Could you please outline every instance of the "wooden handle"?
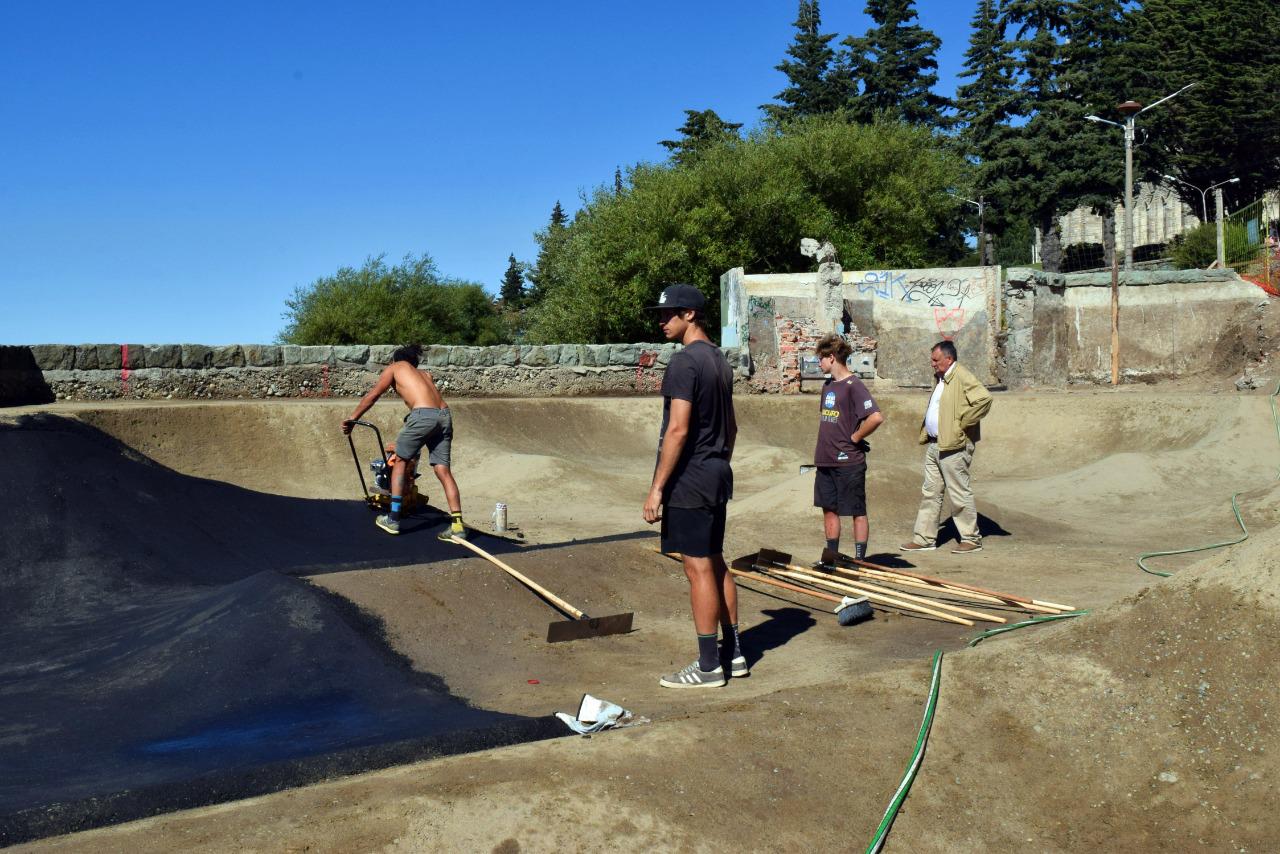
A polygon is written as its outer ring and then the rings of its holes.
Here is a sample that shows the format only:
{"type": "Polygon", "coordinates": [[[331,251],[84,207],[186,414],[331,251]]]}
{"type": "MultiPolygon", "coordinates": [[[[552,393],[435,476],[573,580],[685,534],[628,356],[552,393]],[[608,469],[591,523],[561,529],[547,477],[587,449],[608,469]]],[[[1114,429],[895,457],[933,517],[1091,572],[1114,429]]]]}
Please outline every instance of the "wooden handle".
{"type": "Polygon", "coordinates": [[[1049,603],[1018,596],[963,583],[934,577],[901,569],[893,569],[853,558],[849,559],[856,565],[884,572],[913,578],[931,583],[974,592],[996,597],[1008,601],[1030,605],[1034,604],[1044,607],[1059,608],[1065,610],[1075,610],[1068,606],[1056,606],[1049,603]]]}
{"type": "MultiPolygon", "coordinates": [[[[928,614],[942,620],[968,626],[974,626],[973,621],[942,611],[904,601],[897,598],[867,591],[855,590],[858,594],[874,601],[878,601],[905,610],[928,614]]],[[[784,576],[793,578],[817,585],[848,592],[853,589],[836,582],[831,582],[807,576],[801,573],[783,569],[778,569],[770,571],[784,576]]]]}
{"type": "Polygon", "coordinates": [[[838,581],[861,593],[877,592],[894,596],[903,600],[941,609],[975,619],[1003,624],[1007,622],[1004,618],[919,596],[862,581],[836,578],[825,573],[810,569],[803,570],[804,574],[824,580],[833,580],[838,581]]]}
{"type": "Polygon", "coordinates": [[[582,619],[586,616],[584,612],[570,604],[500,560],[469,541],[455,537],[450,540],[471,550],[502,569],[522,583],[542,596],[575,619],[582,619]]]}
{"type": "Polygon", "coordinates": [[[768,585],[770,585],[791,591],[805,594],[832,602],[841,603],[843,598],[829,594],[804,588],[781,581],[752,573],[730,568],[729,572],[737,576],[768,585]]]}

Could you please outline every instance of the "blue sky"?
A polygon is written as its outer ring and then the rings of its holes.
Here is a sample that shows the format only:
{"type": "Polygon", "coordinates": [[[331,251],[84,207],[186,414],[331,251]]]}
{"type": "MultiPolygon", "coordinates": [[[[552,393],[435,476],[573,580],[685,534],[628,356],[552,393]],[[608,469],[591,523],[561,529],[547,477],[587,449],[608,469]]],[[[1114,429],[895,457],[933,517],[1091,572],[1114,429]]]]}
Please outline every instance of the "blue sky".
{"type": "MultiPolygon", "coordinates": [[[[753,125],[786,80],[775,68],[794,36],[795,0],[612,3],[447,2],[298,3],[50,2],[4,3],[0,11],[0,343],[163,342],[242,343],[273,341],[283,326],[284,302],[296,288],[375,255],[431,254],[443,274],[496,289],[511,253],[526,261],[537,256],[533,233],[544,226],[557,199],[572,214],[583,191],[612,181],[615,167],[666,158],[657,140],[674,137],[687,109],[715,109],[724,119],[753,125]]],[[[921,21],[941,37],[939,92],[953,93],[975,3],[918,2],[921,21]]],[[[868,26],[862,2],[823,2],[824,31],[860,36],[868,26]]]]}

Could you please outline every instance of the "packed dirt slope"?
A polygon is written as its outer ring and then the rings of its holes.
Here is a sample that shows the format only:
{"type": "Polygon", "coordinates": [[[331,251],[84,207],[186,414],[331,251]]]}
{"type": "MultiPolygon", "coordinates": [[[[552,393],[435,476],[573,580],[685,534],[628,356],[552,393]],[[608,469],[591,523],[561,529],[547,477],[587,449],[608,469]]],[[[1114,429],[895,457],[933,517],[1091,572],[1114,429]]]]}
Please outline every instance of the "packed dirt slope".
{"type": "MultiPolygon", "coordinates": [[[[963,559],[942,551],[918,558],[921,571],[1100,610],[1082,620],[1023,630],[961,652],[974,630],[882,612],[872,622],[842,629],[827,612],[744,586],[740,601],[752,677],[693,697],[657,688],[656,677],[692,656],[686,585],[678,565],[652,553],[657,540],[638,515],[652,467],[659,400],[456,401],[455,467],[471,522],[481,529],[494,501],[505,501],[530,545],[505,559],[591,613],[636,612],[632,635],[549,646],[541,640],[555,613],[505,576],[468,555],[386,569],[333,572],[313,578],[383,620],[394,649],[481,707],[526,715],[573,709],[584,690],[652,719],[652,726],[452,758],[40,843],[40,850],[458,850],[551,851],[603,846],[689,851],[846,849],[866,844],[905,765],[920,718],[932,649],[948,649],[940,711],[924,770],[891,838],[890,851],[1188,849],[1204,837],[1209,851],[1230,838],[1249,850],[1280,836],[1278,820],[1248,806],[1276,782],[1273,765],[1246,761],[1248,785],[1222,763],[1263,740],[1249,729],[1268,694],[1244,694],[1251,663],[1263,682],[1276,646],[1273,617],[1244,617],[1246,594],[1217,582],[1193,597],[1192,573],[1168,583],[1140,573],[1132,562],[1137,553],[1228,539],[1234,527],[1228,497],[1237,490],[1254,540],[1223,553],[1249,579],[1278,520],[1280,452],[1265,396],[1126,390],[998,395],[975,461],[975,480],[987,548],[963,559]],[[1255,657],[1208,656],[1186,690],[1184,674],[1209,638],[1255,657]],[[1198,703],[1216,704],[1212,724],[1190,715],[1198,703]],[[1220,736],[1210,763],[1188,761],[1220,736]],[[1167,770],[1181,782],[1141,787],[1167,770]]],[[[262,491],[313,499],[359,495],[350,452],[337,427],[351,401],[253,404],[60,406],[167,466],[262,491]]],[[[814,398],[739,398],[740,439],[727,549],[734,556],[770,546],[812,561],[822,544],[809,475],[798,472],[812,454],[814,398]]],[[[869,481],[873,552],[885,556],[909,535],[921,480],[915,431],[924,395],[880,392],[888,422],[874,438],[869,481]]],[[[388,438],[398,425],[398,409],[386,401],[373,411],[388,438]]],[[[1188,568],[1193,557],[1161,559],[1162,569],[1188,568]]],[[[413,536],[433,538],[433,521],[413,536]]]]}

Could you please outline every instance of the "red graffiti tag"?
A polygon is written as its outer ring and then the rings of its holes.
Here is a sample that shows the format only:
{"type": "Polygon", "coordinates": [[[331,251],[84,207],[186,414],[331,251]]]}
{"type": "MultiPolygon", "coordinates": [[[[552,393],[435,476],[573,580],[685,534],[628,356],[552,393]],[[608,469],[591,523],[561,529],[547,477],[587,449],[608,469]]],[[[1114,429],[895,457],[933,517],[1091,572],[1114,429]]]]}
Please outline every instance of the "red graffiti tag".
{"type": "Polygon", "coordinates": [[[946,308],[936,307],[933,309],[936,328],[945,340],[951,340],[954,335],[965,324],[965,308],[946,308]]]}

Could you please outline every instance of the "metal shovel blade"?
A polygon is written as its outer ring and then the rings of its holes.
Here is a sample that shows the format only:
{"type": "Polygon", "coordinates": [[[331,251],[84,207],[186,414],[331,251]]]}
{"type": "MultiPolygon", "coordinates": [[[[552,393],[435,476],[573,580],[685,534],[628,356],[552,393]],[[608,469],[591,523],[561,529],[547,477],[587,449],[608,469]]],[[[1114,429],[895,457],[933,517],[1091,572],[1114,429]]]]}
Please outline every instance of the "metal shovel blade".
{"type": "Polygon", "coordinates": [[[627,633],[632,630],[633,612],[602,617],[588,617],[551,623],[548,629],[547,642],[551,643],[610,635],[627,633]]]}
{"type": "Polygon", "coordinates": [[[757,557],[759,565],[768,566],[774,566],[784,568],[791,564],[792,556],[791,554],[763,548],[758,553],[757,557]]]}
{"type": "Polygon", "coordinates": [[[753,553],[734,559],[730,565],[733,569],[749,572],[754,571],[758,562],[758,553],[753,553]]]}

